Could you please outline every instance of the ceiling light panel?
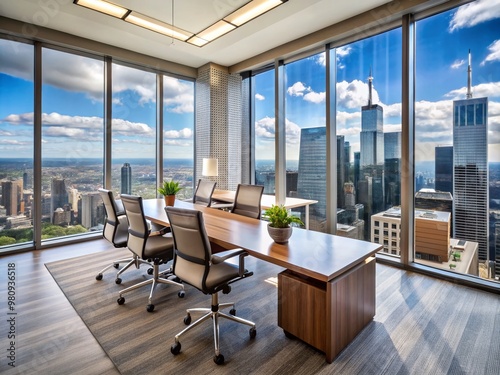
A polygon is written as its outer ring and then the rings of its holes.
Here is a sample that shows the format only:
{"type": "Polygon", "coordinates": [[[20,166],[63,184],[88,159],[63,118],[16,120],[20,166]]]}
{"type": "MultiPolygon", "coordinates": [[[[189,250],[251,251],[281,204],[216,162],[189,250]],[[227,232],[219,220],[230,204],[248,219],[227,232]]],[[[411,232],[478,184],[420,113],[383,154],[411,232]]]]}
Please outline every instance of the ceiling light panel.
{"type": "Polygon", "coordinates": [[[234,25],[239,26],[257,17],[270,10],[283,3],[283,0],[253,0],[232,13],[224,18],[225,21],[229,22],[234,25]]]}
{"type": "Polygon", "coordinates": [[[190,38],[193,34],[150,17],[144,15],[134,11],[127,16],[124,20],[128,22],[156,32],[167,36],[175,38],[182,41],[185,41],[190,38]]]}
{"type": "Polygon", "coordinates": [[[111,16],[119,18],[123,18],[129,11],[128,9],[105,1],[99,0],[74,0],[74,4],[82,6],[111,16]]]}
{"type": "Polygon", "coordinates": [[[212,41],[217,38],[223,35],[236,28],[236,26],[221,20],[211,26],[195,35],[200,38],[208,41],[212,41]]]}

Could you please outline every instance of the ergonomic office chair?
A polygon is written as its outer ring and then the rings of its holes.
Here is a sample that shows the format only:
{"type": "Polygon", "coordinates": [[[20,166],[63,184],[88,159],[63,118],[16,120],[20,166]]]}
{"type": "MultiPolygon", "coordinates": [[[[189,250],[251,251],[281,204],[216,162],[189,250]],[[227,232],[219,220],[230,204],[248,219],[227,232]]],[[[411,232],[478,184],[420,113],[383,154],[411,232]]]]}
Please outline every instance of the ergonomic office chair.
{"type": "Polygon", "coordinates": [[[159,270],[159,265],[164,264],[173,259],[173,241],[172,236],[164,236],[162,232],[156,233],[158,235],[153,235],[149,229],[143,210],[142,197],[122,194],[121,197],[129,223],[127,244],[130,251],[134,253],[143,260],[147,261],[153,267],[152,278],[131,286],[123,290],[119,293],[118,304],[122,305],[125,301],[123,294],[146,285],[151,284],[151,289],[148,300],[147,311],[152,312],[155,306],[152,301],[154,290],[157,284],[165,284],[179,286],[182,289],[177,293],[180,298],[184,297],[184,287],[182,284],[166,278],[161,277],[159,270]]]}
{"type": "Polygon", "coordinates": [[[211,198],[215,188],[216,182],[205,180],[199,179],[193,198],[191,200],[193,203],[205,206],[210,207],[212,202],[211,198]]]}
{"type": "MultiPolygon", "coordinates": [[[[128,221],[122,204],[120,200],[115,200],[112,191],[104,189],[97,189],[100,195],[104,204],[106,215],[103,232],[103,237],[111,243],[117,248],[122,248],[127,247],[128,229],[128,221]]],[[[126,263],[126,265],[117,272],[115,280],[116,284],[120,284],[123,280],[119,277],[123,272],[131,266],[134,265],[139,269],[140,264],[150,264],[147,262],[142,260],[132,252],[132,257],[115,260],[109,265],[100,271],[96,276],[96,280],[102,280],[105,271],[112,267],[119,268],[120,263],[126,263]]]]}
{"type": "Polygon", "coordinates": [[[259,185],[255,185],[239,184],[237,188],[234,202],[230,212],[245,216],[254,218],[259,219],[261,218],[261,200],[264,188],[264,186],[259,185]]]}
{"type": "Polygon", "coordinates": [[[255,323],[235,316],[236,311],[233,303],[219,303],[218,294],[221,290],[225,295],[231,291],[230,283],[250,276],[254,273],[247,271],[244,266],[244,257],[248,255],[243,249],[230,250],[222,255],[212,255],[210,243],[205,230],[202,211],[184,209],[173,207],[165,207],[173,235],[175,252],[173,270],[174,274],[184,282],[193,286],[205,294],[211,295],[211,308],[199,308],[187,309],[184,323],[189,326],[175,336],[175,342],[170,349],[173,355],[179,354],[181,347],[179,337],[192,328],[204,321],[212,318],[215,346],[215,355],[213,359],[216,364],[224,364],[224,356],[220,353],[219,344],[219,318],[224,318],[250,326],[249,334],[251,339],[256,336],[255,323]],[[190,325],[192,312],[200,312],[204,315],[190,325]],[[228,259],[239,255],[239,265],[234,265],[225,261],[228,259]],[[230,315],[220,311],[231,306],[230,315]]]}

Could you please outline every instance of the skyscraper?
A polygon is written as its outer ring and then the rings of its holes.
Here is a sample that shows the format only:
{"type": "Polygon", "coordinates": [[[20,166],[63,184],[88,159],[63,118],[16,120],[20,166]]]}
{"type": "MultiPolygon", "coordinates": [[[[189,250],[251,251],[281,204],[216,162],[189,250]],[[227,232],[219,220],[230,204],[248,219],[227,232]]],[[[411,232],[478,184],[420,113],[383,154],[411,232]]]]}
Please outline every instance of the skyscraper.
{"type": "Polygon", "coordinates": [[[377,165],[382,165],[384,162],[384,144],[383,121],[383,108],[377,104],[372,104],[372,84],[373,78],[370,71],[369,82],[369,97],[367,106],[362,106],[362,112],[360,142],[361,158],[360,162],[362,168],[366,166],[377,165]]]}
{"type": "MultiPolygon", "coordinates": [[[[345,168],[345,140],[344,136],[337,135],[337,207],[341,208],[345,208],[344,189],[344,184],[347,180],[346,181],[345,168]]],[[[325,156],[326,159],[326,153],[325,156]]]]}
{"type": "Polygon", "coordinates": [[[438,191],[453,193],[453,146],[439,146],[435,148],[435,190],[438,191]]]}
{"type": "Polygon", "coordinates": [[[121,194],[131,194],[132,192],[132,187],[131,189],[132,181],[132,172],[131,167],[129,163],[124,163],[122,167],[121,168],[121,191],[120,189],[121,194]]]}
{"type": "Polygon", "coordinates": [[[61,178],[53,178],[51,182],[51,196],[50,215],[52,219],[54,214],[57,208],[62,208],[68,204],[68,195],[65,184],[65,180],[61,178]]]}
{"type": "Polygon", "coordinates": [[[488,163],[487,148],[488,142],[487,129],[488,107],[488,97],[472,98],[471,83],[471,60],[469,51],[468,80],[467,98],[462,100],[454,100],[453,105],[453,203],[454,210],[453,219],[454,238],[473,241],[479,243],[478,256],[479,260],[485,261],[494,258],[494,253],[490,256],[488,249],[488,163]]]}
{"type": "Polygon", "coordinates": [[[385,184],[385,210],[393,206],[397,206],[401,204],[400,194],[401,188],[401,173],[400,169],[401,165],[401,132],[393,132],[389,133],[384,133],[384,162],[385,184]]]}
{"type": "Polygon", "coordinates": [[[2,181],[2,195],[1,204],[5,207],[7,216],[15,216],[19,214],[23,210],[22,206],[23,192],[23,180],[18,180],[2,181]]]}
{"type": "Polygon", "coordinates": [[[301,128],[298,174],[298,187],[297,185],[298,196],[302,198],[317,200],[317,204],[311,206],[310,212],[311,218],[311,227],[316,224],[316,228],[319,229],[322,221],[326,221],[326,127],[316,127],[312,128],[301,128]]]}

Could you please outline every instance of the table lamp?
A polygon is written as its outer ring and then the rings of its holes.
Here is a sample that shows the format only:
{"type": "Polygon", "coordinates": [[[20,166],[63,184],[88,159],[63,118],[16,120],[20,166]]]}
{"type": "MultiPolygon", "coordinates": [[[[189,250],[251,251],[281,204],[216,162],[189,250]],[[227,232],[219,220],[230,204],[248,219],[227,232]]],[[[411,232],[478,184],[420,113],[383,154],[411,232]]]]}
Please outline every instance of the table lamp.
{"type": "Polygon", "coordinates": [[[203,158],[202,175],[204,176],[211,177],[218,176],[218,160],[215,158],[203,158]]]}

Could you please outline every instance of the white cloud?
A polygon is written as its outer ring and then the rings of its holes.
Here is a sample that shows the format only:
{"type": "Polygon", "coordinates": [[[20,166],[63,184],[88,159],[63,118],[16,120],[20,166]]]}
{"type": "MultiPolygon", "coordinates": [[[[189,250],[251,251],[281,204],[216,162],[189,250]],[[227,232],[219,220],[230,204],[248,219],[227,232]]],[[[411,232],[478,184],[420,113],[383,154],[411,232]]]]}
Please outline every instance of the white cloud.
{"type": "Polygon", "coordinates": [[[166,76],[164,79],[164,104],[166,105],[169,112],[178,113],[194,113],[194,95],[193,84],[190,82],[180,80],[176,78],[166,76]]]}
{"type": "Polygon", "coordinates": [[[255,95],[255,99],[259,101],[261,101],[265,100],[265,96],[261,95],[263,94],[256,93],[255,95]]]}
{"type": "Polygon", "coordinates": [[[311,91],[310,87],[306,87],[302,82],[299,81],[295,83],[290,87],[288,87],[287,92],[289,95],[294,96],[303,96],[305,92],[306,93],[310,91],[311,91]]]}
{"type": "Polygon", "coordinates": [[[464,65],[465,64],[465,60],[463,59],[461,60],[457,60],[452,63],[451,68],[453,69],[457,69],[464,65]]]}
{"type": "Polygon", "coordinates": [[[500,0],[478,0],[478,1],[459,7],[455,13],[454,13],[449,25],[449,31],[452,32],[459,29],[472,27],[479,24],[496,18],[500,18],[500,0]]]}
{"type": "MultiPolygon", "coordinates": [[[[351,82],[343,81],[337,83],[337,103],[339,108],[346,108],[350,109],[359,108],[362,106],[367,105],[368,101],[368,84],[359,80],[355,80],[351,82]]],[[[375,104],[381,104],[377,90],[375,88],[375,84],[372,87],[372,102],[375,104]]]]}
{"type": "Polygon", "coordinates": [[[183,128],[185,129],[177,130],[169,130],[164,132],[164,137],[171,140],[176,139],[190,139],[193,137],[193,133],[191,129],[187,128],[183,128]]]}
{"type": "MultiPolygon", "coordinates": [[[[267,116],[255,122],[255,134],[258,141],[261,141],[267,139],[274,140],[275,136],[275,119],[267,116]]],[[[301,128],[296,124],[286,119],[285,124],[286,140],[287,144],[298,144],[300,140],[300,136],[301,128]]]]}
{"type": "Polygon", "coordinates": [[[324,92],[317,93],[312,91],[313,92],[308,92],[308,93],[304,95],[304,100],[310,102],[317,104],[321,103],[325,101],[326,93],[324,92]]]}
{"type": "Polygon", "coordinates": [[[298,97],[302,97],[306,101],[317,104],[325,101],[325,92],[314,92],[310,87],[306,87],[302,82],[298,81],[291,86],[287,88],[287,93],[292,96],[298,97]]]}
{"type": "MultiPolygon", "coordinates": [[[[474,97],[500,97],[500,82],[490,82],[488,83],[483,83],[472,87],[472,92],[474,97]]],[[[451,91],[444,95],[445,98],[449,98],[453,100],[464,99],[466,98],[467,89],[464,85],[464,87],[451,91]]]]}
{"type": "Polygon", "coordinates": [[[485,59],[481,63],[481,65],[485,65],[488,62],[500,61],[500,40],[495,40],[488,48],[490,52],[485,59]]]}

